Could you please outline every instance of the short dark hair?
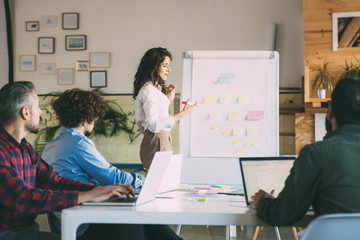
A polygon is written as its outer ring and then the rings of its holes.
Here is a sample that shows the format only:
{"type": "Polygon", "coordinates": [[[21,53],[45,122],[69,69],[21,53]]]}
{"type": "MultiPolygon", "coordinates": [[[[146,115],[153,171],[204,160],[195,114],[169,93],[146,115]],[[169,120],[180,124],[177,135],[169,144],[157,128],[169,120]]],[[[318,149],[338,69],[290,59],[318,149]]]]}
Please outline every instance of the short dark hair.
{"type": "Polygon", "coordinates": [[[108,106],[100,94],[96,92],[86,91],[76,88],[69,90],[67,90],[63,93],[56,99],[52,102],[52,106],[62,126],[68,127],[70,128],[74,127],[78,127],[84,120],[90,123],[95,120],[104,116],[107,110],[108,106]]]}
{"type": "Polygon", "coordinates": [[[333,92],[331,96],[332,99],[331,104],[336,122],[339,126],[345,124],[360,124],[360,78],[356,77],[347,77],[339,80],[335,87],[333,92]]]}
{"type": "Polygon", "coordinates": [[[7,84],[1,88],[0,93],[0,124],[3,125],[9,124],[17,120],[18,115],[23,107],[26,106],[31,107],[34,99],[32,93],[36,91],[33,83],[28,81],[18,81],[16,82],[12,82],[7,84]]]}

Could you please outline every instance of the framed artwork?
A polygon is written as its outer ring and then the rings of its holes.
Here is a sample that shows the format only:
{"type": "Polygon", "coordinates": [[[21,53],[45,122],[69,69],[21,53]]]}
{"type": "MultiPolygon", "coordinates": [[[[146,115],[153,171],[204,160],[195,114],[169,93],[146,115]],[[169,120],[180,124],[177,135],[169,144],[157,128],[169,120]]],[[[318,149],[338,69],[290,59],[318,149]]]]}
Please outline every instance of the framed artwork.
{"type": "Polygon", "coordinates": [[[27,32],[39,31],[39,21],[26,21],[25,24],[25,28],[27,32]]]}
{"type": "Polygon", "coordinates": [[[76,62],[76,70],[79,71],[88,71],[89,69],[89,61],[81,60],[77,61],[76,62]]]}
{"type": "Polygon", "coordinates": [[[74,84],[74,69],[70,68],[62,68],[64,69],[58,69],[57,71],[58,75],[57,77],[59,86],[60,85],[70,85],[74,84]]]}
{"type": "Polygon", "coordinates": [[[360,12],[342,12],[340,13],[332,13],[333,41],[333,51],[337,51],[339,47],[340,48],[347,48],[360,47],[360,30],[359,32],[360,24],[360,12]]]}
{"type": "Polygon", "coordinates": [[[56,68],[56,67],[55,63],[42,63],[39,65],[40,71],[40,73],[45,74],[55,74],[56,68]]]}
{"type": "Polygon", "coordinates": [[[62,16],[62,29],[67,30],[74,30],[79,29],[79,13],[63,13],[62,16]]]}
{"type": "Polygon", "coordinates": [[[19,58],[19,70],[22,71],[35,71],[36,69],[36,56],[34,55],[20,55],[19,58]]]}
{"type": "Polygon", "coordinates": [[[107,72],[105,71],[90,71],[90,87],[92,88],[96,88],[107,87],[107,72]]]}
{"type": "Polygon", "coordinates": [[[90,67],[93,68],[106,68],[110,67],[110,53],[108,52],[94,52],[89,54],[90,63],[90,67]]]}
{"type": "Polygon", "coordinates": [[[53,54],[55,51],[55,38],[53,37],[39,37],[38,40],[38,53],[43,54],[53,54]]]}
{"type": "Polygon", "coordinates": [[[86,35],[66,35],[65,38],[65,49],[68,51],[85,50],[86,50],[86,35]]]}
{"type": "Polygon", "coordinates": [[[57,16],[41,16],[41,26],[44,27],[56,27],[57,23],[57,16]]]}

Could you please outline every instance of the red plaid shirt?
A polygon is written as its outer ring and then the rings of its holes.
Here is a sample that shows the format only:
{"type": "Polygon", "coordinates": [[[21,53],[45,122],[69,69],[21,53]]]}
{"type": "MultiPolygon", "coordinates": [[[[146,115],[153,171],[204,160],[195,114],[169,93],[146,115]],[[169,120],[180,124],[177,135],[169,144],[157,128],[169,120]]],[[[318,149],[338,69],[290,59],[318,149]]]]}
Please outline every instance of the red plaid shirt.
{"type": "Polygon", "coordinates": [[[28,142],[23,138],[20,144],[0,126],[0,231],[6,230],[15,227],[31,225],[38,214],[57,211],[61,211],[62,209],[77,205],[78,201],[78,191],[89,190],[94,189],[93,185],[80,182],[62,177],[53,171],[52,167],[40,158],[38,154],[28,142]]]}

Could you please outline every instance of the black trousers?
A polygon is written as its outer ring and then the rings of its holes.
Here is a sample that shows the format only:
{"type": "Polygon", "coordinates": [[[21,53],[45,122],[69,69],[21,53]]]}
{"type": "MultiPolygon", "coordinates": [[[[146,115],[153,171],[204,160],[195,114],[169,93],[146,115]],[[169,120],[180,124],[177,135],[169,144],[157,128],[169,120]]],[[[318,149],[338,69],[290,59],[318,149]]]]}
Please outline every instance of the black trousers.
{"type": "Polygon", "coordinates": [[[176,233],[167,225],[146,225],[124,224],[90,224],[89,228],[86,231],[78,240],[89,240],[108,239],[131,240],[182,240],[182,238],[176,235],[176,233]]]}

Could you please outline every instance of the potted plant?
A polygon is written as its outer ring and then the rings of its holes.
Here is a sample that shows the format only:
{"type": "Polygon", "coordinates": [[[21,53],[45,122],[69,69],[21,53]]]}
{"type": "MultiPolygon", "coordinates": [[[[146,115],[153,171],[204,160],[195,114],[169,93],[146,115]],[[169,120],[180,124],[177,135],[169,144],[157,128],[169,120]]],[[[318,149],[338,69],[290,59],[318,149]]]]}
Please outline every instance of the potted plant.
{"type": "Polygon", "coordinates": [[[320,64],[314,64],[312,67],[312,71],[315,71],[317,74],[314,80],[314,82],[312,88],[317,90],[317,97],[320,98],[326,98],[326,90],[332,91],[333,89],[334,76],[334,72],[332,68],[332,62],[325,60],[324,63],[320,64]]]}
{"type": "Polygon", "coordinates": [[[341,78],[350,77],[360,77],[360,60],[358,58],[354,57],[355,61],[355,64],[353,61],[350,63],[349,64],[347,60],[345,60],[345,67],[343,67],[343,72],[341,76],[341,78]]]}

